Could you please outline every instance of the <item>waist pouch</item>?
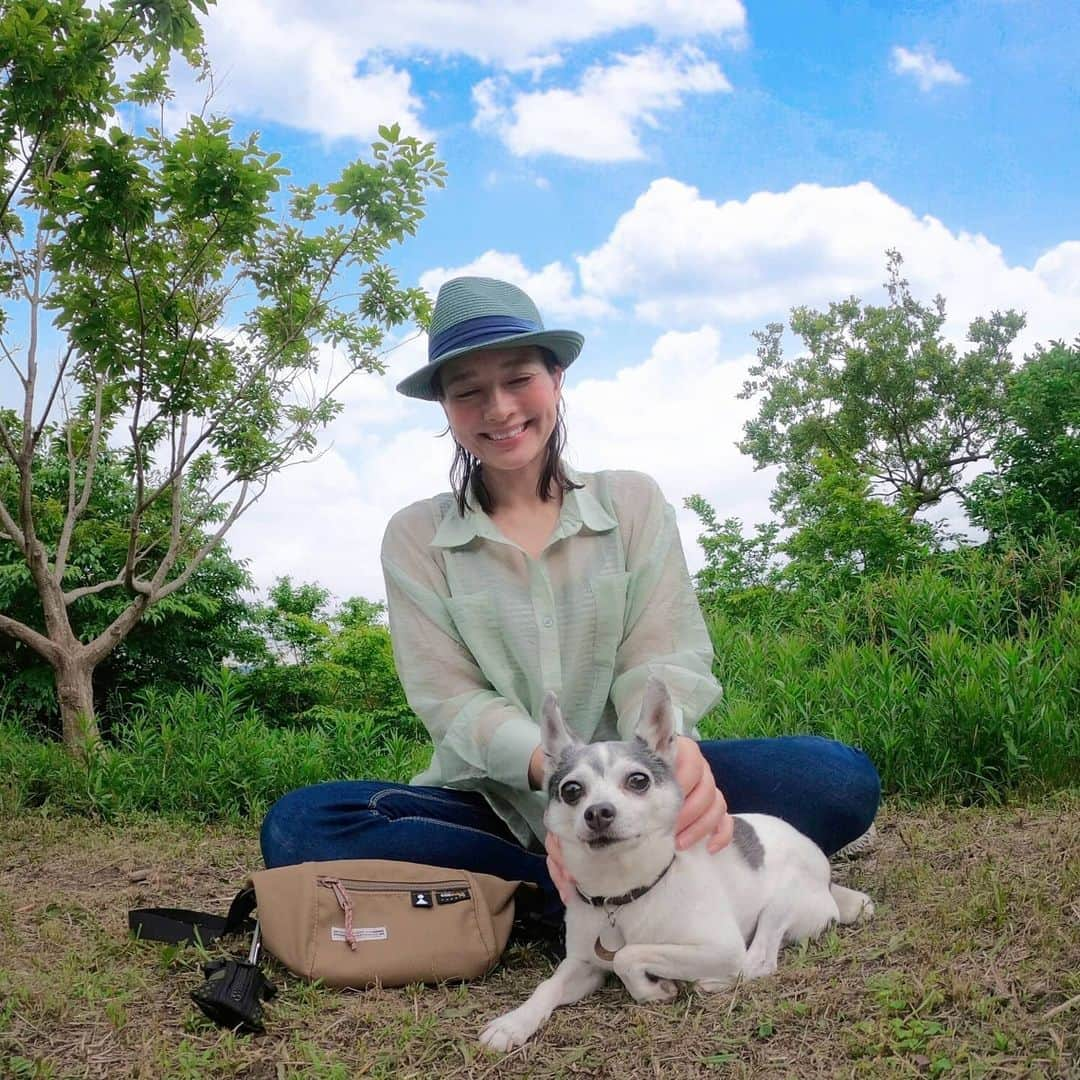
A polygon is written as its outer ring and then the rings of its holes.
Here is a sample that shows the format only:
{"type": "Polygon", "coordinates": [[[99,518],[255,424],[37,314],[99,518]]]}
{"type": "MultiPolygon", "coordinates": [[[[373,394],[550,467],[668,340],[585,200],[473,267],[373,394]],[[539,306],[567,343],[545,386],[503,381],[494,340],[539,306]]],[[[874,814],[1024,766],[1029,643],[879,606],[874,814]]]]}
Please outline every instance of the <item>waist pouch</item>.
{"type": "Polygon", "coordinates": [[[142,909],[129,912],[129,926],[146,939],[211,943],[217,936],[249,927],[247,916],[256,908],[264,947],[295,974],[339,988],[394,987],[411,983],[476,978],[494,968],[509,938],[514,912],[514,894],[521,883],[493,876],[414,863],[382,860],[342,860],[299,864],[255,872],[224,918],[178,909],[142,909]]]}
{"type": "Polygon", "coordinates": [[[252,874],[264,944],[291,971],[310,979],[322,979],[327,986],[360,988],[379,983],[385,986],[479,977],[495,967],[509,937],[514,911],[514,893],[520,883],[491,876],[412,863],[375,860],[346,860],[298,864],[252,874]]]}

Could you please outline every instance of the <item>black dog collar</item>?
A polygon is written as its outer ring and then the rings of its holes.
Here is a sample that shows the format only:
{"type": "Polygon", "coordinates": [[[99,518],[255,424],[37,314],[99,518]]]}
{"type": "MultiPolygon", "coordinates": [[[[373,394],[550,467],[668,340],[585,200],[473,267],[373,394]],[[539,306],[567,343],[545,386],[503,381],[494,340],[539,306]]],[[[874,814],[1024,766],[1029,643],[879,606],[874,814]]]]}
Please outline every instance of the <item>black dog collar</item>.
{"type": "Polygon", "coordinates": [[[587,895],[575,885],[575,889],[580,898],[594,907],[612,908],[629,904],[647,893],[660,882],[670,869],[676,859],[674,853],[672,859],[656,878],[649,884],[637,887],[623,894],[612,897],[587,895]]]}

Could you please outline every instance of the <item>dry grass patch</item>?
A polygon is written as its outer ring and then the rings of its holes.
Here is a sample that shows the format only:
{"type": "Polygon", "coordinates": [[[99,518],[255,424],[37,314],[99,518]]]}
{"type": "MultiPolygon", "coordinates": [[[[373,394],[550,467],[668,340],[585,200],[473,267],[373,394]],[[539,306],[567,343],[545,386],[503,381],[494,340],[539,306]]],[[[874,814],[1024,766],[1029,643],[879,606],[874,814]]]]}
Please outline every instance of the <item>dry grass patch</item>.
{"type": "Polygon", "coordinates": [[[530,1044],[502,1059],[478,1048],[474,1038],[486,1020],[523,1000],[551,965],[535,952],[515,947],[491,977],[472,985],[339,994],[304,984],[269,965],[282,993],[268,1008],[268,1033],[254,1038],[220,1031],[203,1019],[186,996],[200,979],[198,950],[135,942],[126,934],[126,910],[136,906],[185,906],[221,912],[258,856],[254,831],[147,820],[108,826],[77,819],[22,815],[0,823],[0,1075],[7,1077],[245,1077],[278,1080],[289,1077],[700,1077],[939,1076],[1075,1076],[1080,1046],[1080,797],[1065,795],[1033,805],[993,810],[888,811],[881,817],[882,846],[873,855],[839,869],[839,878],[874,895],[879,915],[870,925],[842,930],[784,956],[778,975],[708,999],[685,993],[671,1006],[639,1007],[615,984],[583,1004],[562,1009],[530,1044]]]}

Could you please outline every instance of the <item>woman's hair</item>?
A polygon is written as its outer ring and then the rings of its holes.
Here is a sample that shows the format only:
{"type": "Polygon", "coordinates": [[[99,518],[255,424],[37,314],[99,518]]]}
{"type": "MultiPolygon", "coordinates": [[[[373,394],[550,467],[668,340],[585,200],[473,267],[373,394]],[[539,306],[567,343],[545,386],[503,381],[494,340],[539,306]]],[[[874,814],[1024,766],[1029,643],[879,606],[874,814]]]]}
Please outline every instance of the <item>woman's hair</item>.
{"type": "MultiPolygon", "coordinates": [[[[492,497],[484,482],[481,462],[454,439],[455,453],[450,469],[450,481],[460,515],[464,516],[470,505],[470,494],[483,512],[490,514],[494,505],[492,497]]],[[[551,499],[558,490],[564,492],[584,486],[569,480],[561,458],[566,440],[563,399],[560,395],[556,408],[556,422],[547,444],[545,460],[537,485],[537,494],[543,502],[551,499]]],[[[553,375],[562,369],[550,351],[540,348],[541,358],[548,372],[553,375]]],[[[439,373],[435,373],[434,386],[440,401],[443,395],[439,373]]],[[[448,425],[445,433],[454,434],[448,425]]]]}

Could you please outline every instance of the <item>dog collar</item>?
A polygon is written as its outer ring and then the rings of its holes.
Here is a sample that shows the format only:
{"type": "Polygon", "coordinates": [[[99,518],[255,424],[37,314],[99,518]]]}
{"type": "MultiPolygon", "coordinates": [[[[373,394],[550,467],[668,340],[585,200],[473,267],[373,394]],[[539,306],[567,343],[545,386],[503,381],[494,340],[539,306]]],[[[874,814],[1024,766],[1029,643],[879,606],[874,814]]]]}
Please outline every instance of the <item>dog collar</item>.
{"type": "Polygon", "coordinates": [[[590,905],[607,909],[623,906],[632,902],[646,894],[662,880],[673,864],[676,857],[674,853],[672,859],[656,878],[649,884],[637,887],[623,894],[611,897],[603,896],[591,896],[585,893],[575,885],[575,889],[580,898],[590,905]]]}

